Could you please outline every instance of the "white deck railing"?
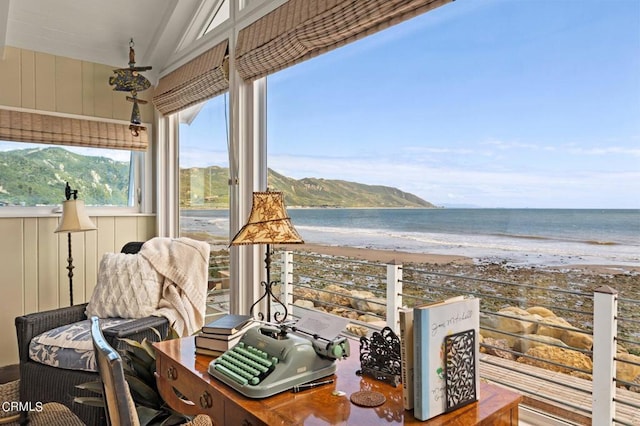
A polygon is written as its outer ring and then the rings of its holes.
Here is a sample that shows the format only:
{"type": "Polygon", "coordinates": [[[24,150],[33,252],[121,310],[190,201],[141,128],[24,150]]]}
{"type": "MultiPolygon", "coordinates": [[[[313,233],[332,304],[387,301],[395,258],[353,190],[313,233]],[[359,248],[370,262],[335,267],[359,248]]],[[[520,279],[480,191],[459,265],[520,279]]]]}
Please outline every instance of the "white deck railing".
{"type": "MultiPolygon", "coordinates": [[[[616,359],[616,348],[620,342],[640,353],[640,322],[635,313],[640,312],[640,301],[620,298],[615,290],[605,286],[588,293],[566,289],[543,287],[527,283],[516,283],[409,268],[399,264],[380,264],[324,255],[283,251],[279,261],[272,265],[272,278],[281,273],[281,298],[294,315],[304,309],[296,306],[302,299],[312,302],[315,308],[348,310],[352,316],[368,315],[369,323],[353,318],[353,323],[360,327],[380,330],[385,324],[398,332],[398,312],[400,308],[442,299],[456,294],[468,294],[481,298],[481,314],[485,319],[512,320],[511,316],[497,311],[506,305],[521,307],[541,306],[560,313],[578,328],[558,324],[551,327],[582,334],[593,340],[593,348],[566,348],[574,353],[583,354],[593,361],[592,371],[558,362],[546,361],[548,365],[552,365],[581,377],[558,373],[488,355],[482,357],[480,372],[485,378],[513,388],[525,394],[525,403],[576,424],[613,425],[640,425],[640,393],[629,391],[623,388],[639,385],[616,378],[616,364],[622,362],[640,367],[632,361],[616,359]],[[349,296],[339,289],[372,292],[376,297],[349,296]],[[356,300],[355,307],[336,302],[347,298],[356,300]],[[381,307],[376,315],[362,306],[377,307],[381,307]],[[624,303],[624,311],[628,316],[618,313],[618,305],[624,303]],[[625,333],[619,337],[617,327],[624,324],[625,333]],[[592,374],[592,381],[583,378],[592,374]]],[[[521,359],[528,359],[539,364],[545,360],[512,349],[484,344],[484,348],[490,352],[503,351],[521,359]]],[[[536,339],[506,330],[495,329],[481,324],[481,331],[518,339],[536,339]]],[[[548,324],[528,318],[519,318],[523,323],[548,324]]]]}

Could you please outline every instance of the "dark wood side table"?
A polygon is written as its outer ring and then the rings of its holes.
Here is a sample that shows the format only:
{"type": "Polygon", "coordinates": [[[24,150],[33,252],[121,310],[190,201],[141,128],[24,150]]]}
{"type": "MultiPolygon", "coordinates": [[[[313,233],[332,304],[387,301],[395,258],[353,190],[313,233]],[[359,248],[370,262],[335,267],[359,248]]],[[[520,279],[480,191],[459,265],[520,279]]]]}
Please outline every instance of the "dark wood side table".
{"type": "Polygon", "coordinates": [[[177,411],[187,414],[207,413],[216,425],[344,425],[407,424],[463,426],[478,425],[490,426],[518,425],[518,405],[522,398],[519,394],[491,384],[481,383],[480,400],[454,411],[423,422],[415,419],[412,411],[404,410],[402,400],[402,386],[395,387],[368,377],[361,377],[354,373],[360,368],[359,357],[359,342],[350,339],[351,355],[347,360],[337,361],[335,383],[297,393],[285,392],[263,399],[249,399],[208,374],[207,370],[211,357],[195,354],[194,337],[178,339],[154,343],[157,355],[157,380],[160,393],[167,403],[177,411]],[[387,400],[382,406],[366,408],[352,404],[349,398],[352,393],[361,390],[373,390],[384,394],[387,400]],[[333,395],[335,390],[345,392],[344,396],[333,395]],[[176,394],[175,389],[180,393],[181,397],[176,394]]]}

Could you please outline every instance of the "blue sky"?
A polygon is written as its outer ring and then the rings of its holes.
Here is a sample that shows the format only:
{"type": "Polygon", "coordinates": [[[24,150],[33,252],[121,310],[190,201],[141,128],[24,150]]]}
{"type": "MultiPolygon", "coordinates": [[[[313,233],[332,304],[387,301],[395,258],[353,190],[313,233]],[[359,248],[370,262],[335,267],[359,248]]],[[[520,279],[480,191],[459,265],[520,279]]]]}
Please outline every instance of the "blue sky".
{"type": "MultiPolygon", "coordinates": [[[[640,0],[458,0],[426,14],[268,77],[268,167],[293,178],[316,177],[398,187],[438,205],[492,207],[582,208],[640,208],[640,0]]],[[[212,100],[190,127],[181,129],[182,166],[228,165],[224,128],[223,96],[212,100]]]]}

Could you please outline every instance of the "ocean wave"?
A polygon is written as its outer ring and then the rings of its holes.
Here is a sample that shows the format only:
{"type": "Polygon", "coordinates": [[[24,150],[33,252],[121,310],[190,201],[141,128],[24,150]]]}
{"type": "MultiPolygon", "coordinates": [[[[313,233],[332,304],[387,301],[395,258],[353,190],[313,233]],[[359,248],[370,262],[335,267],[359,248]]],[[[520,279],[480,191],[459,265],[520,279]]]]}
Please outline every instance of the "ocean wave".
{"type": "Polygon", "coordinates": [[[332,227],[298,226],[297,228],[306,242],[334,245],[341,245],[386,250],[460,255],[479,259],[494,258],[522,265],[562,265],[570,263],[583,264],[618,264],[630,266],[640,266],[640,255],[637,246],[618,244],[592,244],[586,241],[564,241],[541,238],[519,238],[511,236],[485,235],[470,235],[443,233],[399,232],[358,228],[351,229],[332,227]]]}
{"type": "MultiPolygon", "coordinates": [[[[626,213],[626,219],[611,219],[615,214],[603,217],[600,212],[589,220],[576,218],[585,213],[581,211],[561,212],[520,211],[504,212],[441,210],[436,211],[370,210],[363,212],[344,209],[335,209],[328,211],[295,211],[294,225],[306,242],[310,243],[423,253],[460,255],[478,259],[497,259],[522,265],[605,264],[613,265],[640,266],[640,239],[636,230],[637,212],[626,213]],[[437,226],[431,224],[430,219],[440,220],[437,226]],[[482,221],[477,220],[479,215],[483,215],[482,221]],[[425,218],[426,214],[438,216],[425,218]],[[500,215],[509,213],[507,218],[500,215]]],[[[215,236],[228,237],[229,220],[225,212],[215,211],[195,214],[181,218],[181,229],[210,233],[215,236]]]]}

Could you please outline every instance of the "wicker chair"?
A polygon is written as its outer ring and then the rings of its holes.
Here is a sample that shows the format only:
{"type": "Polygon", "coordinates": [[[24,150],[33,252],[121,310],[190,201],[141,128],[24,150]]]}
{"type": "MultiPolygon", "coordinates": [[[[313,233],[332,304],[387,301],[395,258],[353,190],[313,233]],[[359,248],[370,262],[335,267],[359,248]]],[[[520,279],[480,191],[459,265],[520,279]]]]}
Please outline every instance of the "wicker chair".
{"type": "MultiPolygon", "coordinates": [[[[32,406],[36,403],[59,402],[70,408],[86,425],[107,425],[103,408],[73,403],[73,398],[77,396],[96,396],[90,392],[80,390],[74,387],[82,383],[98,380],[98,373],[78,370],[61,369],[33,361],[29,356],[29,344],[34,337],[51,329],[87,319],[85,312],[87,304],[84,304],[20,316],[15,319],[19,353],[20,387],[20,400],[24,403],[30,402],[32,406]]],[[[109,344],[117,349],[123,349],[126,344],[118,339],[125,338],[141,341],[145,338],[151,341],[157,341],[158,337],[152,329],[159,331],[162,336],[166,336],[170,327],[165,317],[146,317],[109,328],[104,330],[105,337],[109,344]]],[[[144,243],[133,242],[125,245],[122,250],[123,253],[136,253],[144,243]]],[[[26,423],[29,412],[23,411],[21,421],[26,423]]]]}

